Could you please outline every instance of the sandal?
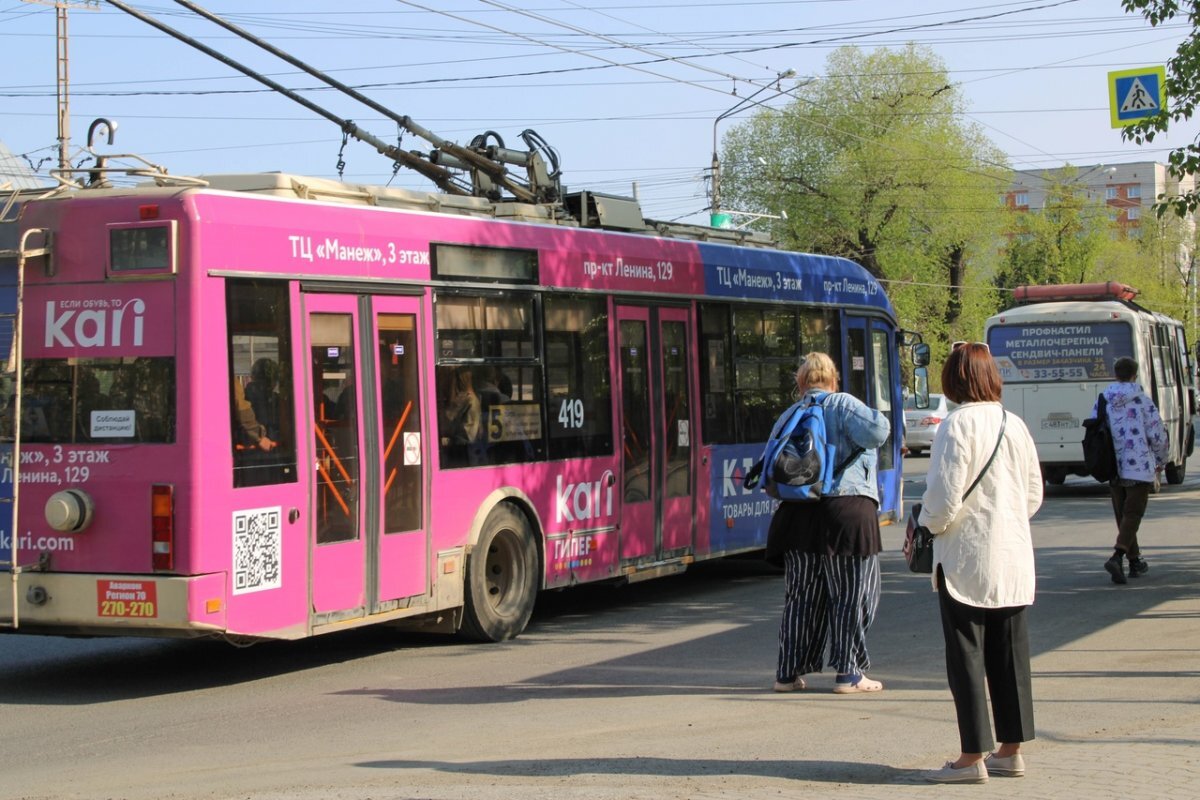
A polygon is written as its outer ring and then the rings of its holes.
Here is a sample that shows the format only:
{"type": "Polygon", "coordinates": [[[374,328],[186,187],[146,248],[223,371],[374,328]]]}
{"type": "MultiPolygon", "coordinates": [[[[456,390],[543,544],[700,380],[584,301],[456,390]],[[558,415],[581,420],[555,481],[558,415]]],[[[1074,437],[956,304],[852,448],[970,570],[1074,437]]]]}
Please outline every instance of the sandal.
{"type": "Polygon", "coordinates": [[[864,675],[861,674],[853,676],[839,676],[839,678],[835,683],[833,691],[839,694],[865,693],[882,691],[883,685],[881,682],[868,678],[864,675]],[[840,677],[850,677],[850,680],[844,681],[840,677]]]}

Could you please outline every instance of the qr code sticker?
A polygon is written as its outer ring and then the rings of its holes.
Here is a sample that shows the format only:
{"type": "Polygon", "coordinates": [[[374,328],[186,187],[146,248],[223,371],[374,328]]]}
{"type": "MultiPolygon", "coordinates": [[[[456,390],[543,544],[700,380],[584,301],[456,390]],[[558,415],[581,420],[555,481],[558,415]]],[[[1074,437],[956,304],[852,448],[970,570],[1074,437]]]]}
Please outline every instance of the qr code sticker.
{"type": "Polygon", "coordinates": [[[281,588],[281,507],[240,510],[233,514],[233,556],[234,572],[233,595],[281,588]]]}

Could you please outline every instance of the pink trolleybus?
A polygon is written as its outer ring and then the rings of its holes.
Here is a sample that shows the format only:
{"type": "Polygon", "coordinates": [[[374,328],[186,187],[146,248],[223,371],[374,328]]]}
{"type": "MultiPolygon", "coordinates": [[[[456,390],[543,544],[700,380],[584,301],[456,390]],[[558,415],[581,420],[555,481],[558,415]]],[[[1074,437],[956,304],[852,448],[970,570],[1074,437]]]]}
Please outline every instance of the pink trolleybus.
{"type": "MultiPolygon", "coordinates": [[[[0,532],[7,583],[0,595],[0,622],[23,633],[292,639],[382,621],[501,641],[523,631],[539,591],[598,581],[631,581],[678,572],[694,562],[763,548],[773,500],[740,482],[788,397],[799,353],[826,350],[840,363],[844,388],[885,413],[902,430],[896,317],[878,282],[851,261],[770,250],[746,233],[648,223],[630,202],[583,193],[568,199],[569,215],[542,207],[264,173],[133,188],[78,189],[23,205],[18,385],[9,397],[7,480],[17,477],[16,516],[0,532]]],[[[896,519],[901,504],[900,439],[894,436],[880,452],[881,517],[896,519]]]]}

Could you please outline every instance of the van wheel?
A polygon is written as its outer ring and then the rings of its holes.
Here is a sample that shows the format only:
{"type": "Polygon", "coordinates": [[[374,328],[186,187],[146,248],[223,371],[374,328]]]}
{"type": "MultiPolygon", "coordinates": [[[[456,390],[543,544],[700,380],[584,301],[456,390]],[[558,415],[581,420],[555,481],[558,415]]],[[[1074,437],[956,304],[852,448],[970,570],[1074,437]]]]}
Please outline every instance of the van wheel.
{"type": "Polygon", "coordinates": [[[1184,482],[1186,471],[1186,457],[1178,464],[1168,464],[1165,469],[1165,476],[1168,484],[1173,485],[1178,485],[1184,482]]]}
{"type": "Polygon", "coordinates": [[[461,631],[464,637],[477,641],[496,642],[514,638],[524,630],[532,614],[538,586],[538,554],[527,518],[510,505],[500,504],[488,517],[479,538],[468,559],[464,618],[461,631]]]}

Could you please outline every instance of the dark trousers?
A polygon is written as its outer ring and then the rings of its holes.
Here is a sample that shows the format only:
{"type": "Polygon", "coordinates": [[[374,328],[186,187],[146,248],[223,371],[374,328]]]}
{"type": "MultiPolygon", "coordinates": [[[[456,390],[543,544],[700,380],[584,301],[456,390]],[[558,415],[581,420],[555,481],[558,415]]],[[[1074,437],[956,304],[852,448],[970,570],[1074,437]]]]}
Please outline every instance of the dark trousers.
{"type": "Polygon", "coordinates": [[[1147,506],[1152,484],[1145,483],[1123,486],[1115,482],[1109,485],[1118,531],[1115,548],[1124,551],[1130,560],[1140,558],[1140,549],[1137,535],[1147,506]]]}
{"type": "Polygon", "coordinates": [[[938,590],[946,651],[947,675],[956,710],[962,753],[985,753],[991,751],[995,743],[990,729],[985,685],[991,696],[996,738],[1002,743],[1018,743],[1034,739],[1034,724],[1026,606],[990,609],[970,606],[957,601],[948,594],[940,565],[938,571],[938,590]]]}
{"type": "Polygon", "coordinates": [[[776,677],[781,682],[788,682],[801,675],[821,671],[825,662],[825,650],[829,646],[829,664],[841,674],[863,674],[870,668],[870,661],[866,645],[866,635],[877,611],[881,590],[878,554],[865,557],[821,555],[790,550],[784,554],[785,578],[785,600],[779,638],[779,654],[776,677]]]}

